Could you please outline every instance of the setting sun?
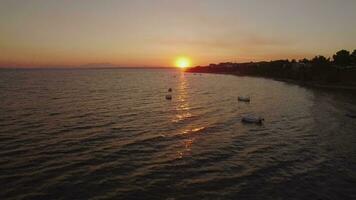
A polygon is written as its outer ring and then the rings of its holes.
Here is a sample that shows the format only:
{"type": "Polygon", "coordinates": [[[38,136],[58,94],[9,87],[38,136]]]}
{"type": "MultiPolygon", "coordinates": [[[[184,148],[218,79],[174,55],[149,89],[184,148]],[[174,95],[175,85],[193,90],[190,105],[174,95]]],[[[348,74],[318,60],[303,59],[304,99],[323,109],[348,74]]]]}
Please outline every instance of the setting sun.
{"type": "Polygon", "coordinates": [[[176,67],[183,69],[190,67],[191,67],[191,60],[189,58],[185,57],[180,57],[176,59],[175,64],[176,67]]]}

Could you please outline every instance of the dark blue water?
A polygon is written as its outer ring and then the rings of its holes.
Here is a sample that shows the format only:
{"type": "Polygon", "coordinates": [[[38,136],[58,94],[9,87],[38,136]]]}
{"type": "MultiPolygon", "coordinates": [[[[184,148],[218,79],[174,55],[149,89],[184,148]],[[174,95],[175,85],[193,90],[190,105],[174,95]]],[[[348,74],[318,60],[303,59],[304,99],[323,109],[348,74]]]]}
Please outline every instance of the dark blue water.
{"type": "Polygon", "coordinates": [[[149,70],[135,69],[105,70],[0,70],[0,199],[196,199],[356,199],[356,121],[344,113],[356,111],[356,97],[352,93],[313,89],[266,79],[231,76],[225,75],[191,74],[173,70],[149,70]],[[265,117],[264,125],[243,124],[240,117],[251,114],[265,117]],[[251,103],[240,103],[236,100],[239,95],[251,95],[251,103]],[[171,102],[165,99],[169,87],[173,89],[171,102]]]}

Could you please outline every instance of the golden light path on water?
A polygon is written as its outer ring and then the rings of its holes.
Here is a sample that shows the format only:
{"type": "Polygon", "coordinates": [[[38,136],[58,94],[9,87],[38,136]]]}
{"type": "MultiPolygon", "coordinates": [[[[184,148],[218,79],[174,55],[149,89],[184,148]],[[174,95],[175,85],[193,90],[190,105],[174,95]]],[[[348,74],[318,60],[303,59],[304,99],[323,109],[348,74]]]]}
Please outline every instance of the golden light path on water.
{"type": "Polygon", "coordinates": [[[177,123],[192,117],[192,115],[190,111],[190,106],[188,100],[188,90],[187,92],[188,87],[188,83],[184,74],[184,72],[182,72],[179,77],[179,84],[177,90],[178,94],[177,95],[177,104],[175,109],[178,113],[176,114],[174,120],[173,118],[172,122],[177,123]]]}
{"type": "MultiPolygon", "coordinates": [[[[188,91],[189,87],[189,84],[185,75],[183,71],[179,77],[179,84],[177,89],[178,95],[177,93],[176,111],[178,112],[175,116],[175,118],[171,121],[174,123],[179,123],[188,120],[194,116],[191,112],[191,108],[189,102],[189,95],[188,91]]],[[[178,134],[185,135],[186,135],[190,136],[188,138],[183,140],[182,142],[182,146],[183,146],[182,150],[177,152],[179,158],[183,158],[185,156],[189,156],[191,152],[192,145],[193,145],[196,139],[196,138],[193,134],[202,130],[206,128],[204,126],[200,126],[194,127],[193,125],[193,127],[185,129],[178,134]]]]}

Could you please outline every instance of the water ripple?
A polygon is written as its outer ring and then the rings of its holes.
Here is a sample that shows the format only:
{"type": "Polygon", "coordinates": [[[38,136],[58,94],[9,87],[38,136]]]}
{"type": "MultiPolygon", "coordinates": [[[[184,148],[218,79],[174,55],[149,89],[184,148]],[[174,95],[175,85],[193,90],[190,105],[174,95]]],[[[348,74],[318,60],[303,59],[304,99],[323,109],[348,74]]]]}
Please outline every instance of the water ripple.
{"type": "Polygon", "coordinates": [[[355,133],[356,123],[343,115],[350,110],[356,110],[354,95],[307,89],[266,79],[217,75],[202,75],[186,74],[172,70],[134,70],[130,69],[112,70],[72,70],[0,70],[1,91],[0,134],[0,185],[7,185],[0,192],[0,199],[284,199],[355,199],[355,133]],[[247,114],[260,115],[266,119],[262,126],[242,124],[241,117],[247,114]],[[250,95],[252,99],[250,104],[239,103],[236,97],[240,95],[250,95]],[[172,88],[172,101],[164,100],[168,88],[172,88]]]}

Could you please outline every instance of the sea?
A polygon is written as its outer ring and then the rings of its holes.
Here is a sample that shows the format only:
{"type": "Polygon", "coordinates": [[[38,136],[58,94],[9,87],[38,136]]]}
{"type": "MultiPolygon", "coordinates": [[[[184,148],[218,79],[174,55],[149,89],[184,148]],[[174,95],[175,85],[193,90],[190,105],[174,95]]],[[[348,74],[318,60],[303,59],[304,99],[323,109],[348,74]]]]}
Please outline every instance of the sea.
{"type": "Polygon", "coordinates": [[[56,199],[65,200],[88,199],[92,200],[115,199],[165,199],[169,200],[188,199],[314,199],[356,199],[356,120],[346,115],[356,112],[356,94],[348,91],[311,88],[264,78],[242,77],[230,75],[189,73],[173,69],[2,69],[0,74],[0,200],[42,200],[56,199]],[[263,124],[246,124],[241,121],[244,116],[264,117],[263,124]],[[238,96],[250,96],[251,102],[238,102],[238,96]],[[165,99],[166,95],[172,95],[172,100],[165,99]]]}

